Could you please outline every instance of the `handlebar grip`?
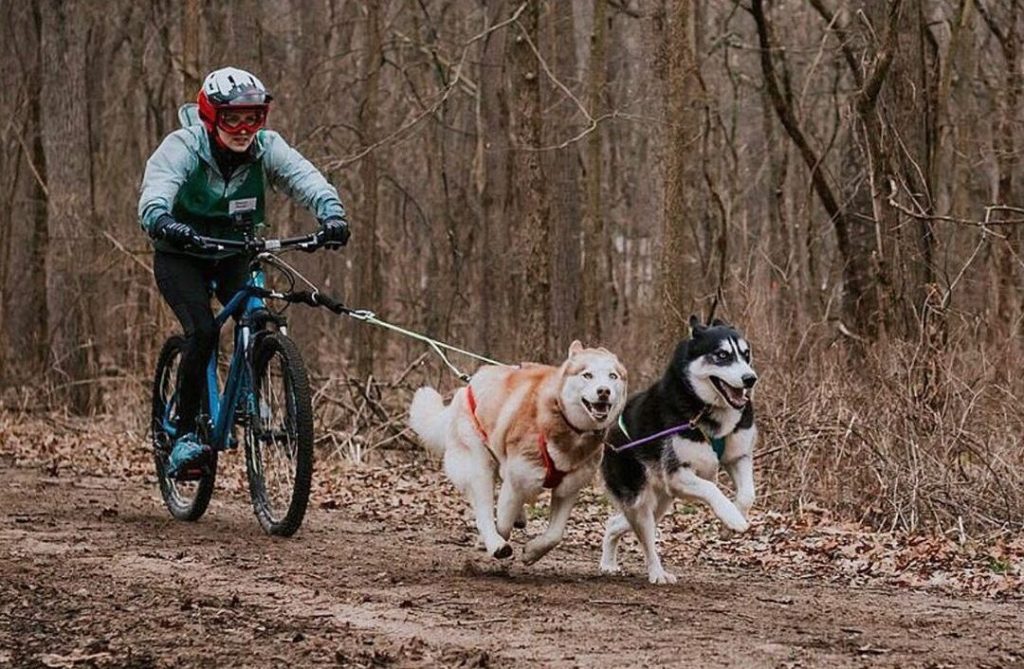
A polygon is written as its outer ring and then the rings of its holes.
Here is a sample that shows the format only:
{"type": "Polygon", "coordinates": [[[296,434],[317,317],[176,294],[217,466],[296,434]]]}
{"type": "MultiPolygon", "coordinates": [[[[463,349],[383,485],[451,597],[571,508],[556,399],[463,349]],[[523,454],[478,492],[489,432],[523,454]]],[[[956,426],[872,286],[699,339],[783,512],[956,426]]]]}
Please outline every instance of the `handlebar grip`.
{"type": "Polygon", "coordinates": [[[341,313],[347,309],[343,304],[320,292],[318,292],[312,296],[318,304],[323,306],[336,313],[341,313]]]}
{"type": "Polygon", "coordinates": [[[303,290],[305,291],[294,291],[283,296],[284,300],[290,303],[295,303],[304,304],[314,307],[324,307],[336,313],[343,313],[351,310],[342,303],[337,301],[321,292],[312,293],[314,292],[303,290]]]}
{"type": "Polygon", "coordinates": [[[284,300],[291,303],[305,304],[309,306],[318,306],[318,305],[314,298],[313,294],[309,291],[295,291],[285,295],[284,300]]]}

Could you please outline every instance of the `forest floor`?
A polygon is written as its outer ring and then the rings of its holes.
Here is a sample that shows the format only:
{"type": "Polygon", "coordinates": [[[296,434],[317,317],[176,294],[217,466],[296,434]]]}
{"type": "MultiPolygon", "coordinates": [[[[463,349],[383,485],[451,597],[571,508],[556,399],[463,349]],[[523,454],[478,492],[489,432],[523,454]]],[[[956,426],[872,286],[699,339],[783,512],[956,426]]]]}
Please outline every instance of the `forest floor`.
{"type": "MultiPolygon", "coordinates": [[[[664,524],[660,546],[666,566],[680,577],[676,586],[649,586],[634,540],[623,540],[623,575],[603,576],[597,570],[601,530],[609,509],[598,491],[589,491],[572,518],[565,542],[535,566],[492,560],[476,549],[475,533],[454,490],[424,456],[400,451],[378,453],[369,464],[356,465],[323,452],[311,507],[303,527],[291,540],[263,535],[246,501],[240,452],[225,456],[215,499],[205,517],[197,523],[174,522],[163,508],[141,435],[125,429],[96,430],[63,418],[31,419],[0,414],[0,667],[344,666],[359,667],[617,667],[621,666],[862,667],[1024,667],[1024,541],[1012,535],[981,540],[879,533],[835,520],[813,507],[797,519],[768,509],[757,512],[750,533],[725,540],[704,510],[680,506],[664,524]]],[[[540,504],[514,542],[541,531],[546,510],[540,504]]]]}

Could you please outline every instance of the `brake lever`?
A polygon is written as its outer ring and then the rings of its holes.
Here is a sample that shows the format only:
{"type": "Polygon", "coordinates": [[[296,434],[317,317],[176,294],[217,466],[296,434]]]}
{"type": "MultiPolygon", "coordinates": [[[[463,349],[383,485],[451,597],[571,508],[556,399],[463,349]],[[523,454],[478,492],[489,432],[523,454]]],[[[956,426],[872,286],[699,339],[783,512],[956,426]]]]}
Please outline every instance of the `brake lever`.
{"type": "Polygon", "coordinates": [[[223,246],[218,244],[210,243],[201,238],[195,238],[197,239],[188,245],[198,251],[220,251],[224,250],[223,246]]]}
{"type": "Polygon", "coordinates": [[[344,244],[332,241],[324,241],[323,237],[324,233],[323,231],[319,231],[315,234],[316,240],[316,244],[315,248],[310,250],[314,250],[317,248],[325,248],[329,250],[337,250],[343,248],[344,244]]]}

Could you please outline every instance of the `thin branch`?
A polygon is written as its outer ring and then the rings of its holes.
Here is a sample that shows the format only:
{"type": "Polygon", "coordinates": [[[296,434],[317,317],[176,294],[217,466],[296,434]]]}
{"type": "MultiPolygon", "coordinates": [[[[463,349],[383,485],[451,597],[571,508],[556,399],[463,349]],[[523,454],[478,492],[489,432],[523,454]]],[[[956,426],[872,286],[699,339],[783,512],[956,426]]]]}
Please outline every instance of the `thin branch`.
{"type": "Polygon", "coordinates": [[[529,4],[525,2],[517,8],[511,17],[486,29],[473,37],[464,44],[462,52],[458,61],[454,68],[454,75],[452,79],[444,89],[442,94],[436,102],[388,135],[350,156],[326,163],[324,167],[325,172],[340,169],[359,161],[370,153],[382,146],[390,143],[403,135],[426,118],[435,114],[449,98],[461,81],[463,69],[471,46],[476,42],[497,30],[516,21],[529,4]]]}
{"type": "Polygon", "coordinates": [[[876,61],[873,69],[863,86],[857,100],[857,107],[862,113],[868,111],[875,105],[877,98],[893,60],[895,51],[895,42],[901,5],[901,0],[893,0],[889,9],[888,20],[884,44],[876,57],[876,61]]]}
{"type": "Polygon", "coordinates": [[[836,196],[820,168],[820,159],[805,136],[797,120],[791,107],[782,94],[775,74],[767,23],[764,12],[762,0],[752,0],[752,13],[755,20],[760,47],[760,62],[768,93],[779,118],[790,137],[796,145],[805,163],[810,170],[813,185],[822,203],[833,222],[842,252],[846,253],[848,246],[848,238],[845,221],[836,196]]]}
{"type": "MultiPolygon", "coordinates": [[[[1024,208],[1007,205],[993,204],[985,206],[985,215],[983,220],[972,219],[933,214],[928,213],[922,209],[915,211],[903,205],[897,201],[897,188],[894,180],[889,178],[890,193],[888,199],[888,204],[899,211],[915,219],[946,222],[975,227],[989,228],[995,226],[1003,226],[1024,224],[1024,217],[996,220],[991,219],[992,214],[996,212],[1007,212],[1019,214],[1024,214],[1024,208]]],[[[996,234],[991,231],[987,231],[987,234],[996,234]]]]}
{"type": "Polygon", "coordinates": [[[838,13],[833,14],[824,4],[823,0],[810,0],[811,4],[828,24],[827,29],[835,33],[839,41],[841,50],[855,81],[859,87],[863,87],[863,74],[861,71],[855,55],[849,45],[850,40],[844,28],[837,23],[838,13]]]}
{"type": "Polygon", "coordinates": [[[43,194],[45,199],[49,200],[49,193],[47,185],[32,160],[32,153],[27,146],[22,136],[19,132],[16,136],[19,144],[24,154],[25,159],[33,175],[43,194]]]}
{"type": "Polygon", "coordinates": [[[986,7],[983,0],[976,0],[976,5],[985,22],[990,30],[1001,44],[1005,44],[1008,38],[1006,33],[1001,30],[998,22],[991,14],[986,7]]]}
{"type": "Polygon", "coordinates": [[[556,77],[549,67],[536,46],[530,38],[528,32],[522,25],[517,22],[519,28],[524,39],[536,57],[541,67],[552,83],[574,102],[581,113],[583,113],[589,123],[593,124],[593,117],[579,99],[573,94],[571,90],[556,77]]]}
{"type": "Polygon", "coordinates": [[[104,230],[100,230],[101,234],[114,246],[114,248],[129,258],[134,262],[151,274],[153,270],[151,266],[142,261],[137,255],[128,249],[118,240],[104,230]]]}

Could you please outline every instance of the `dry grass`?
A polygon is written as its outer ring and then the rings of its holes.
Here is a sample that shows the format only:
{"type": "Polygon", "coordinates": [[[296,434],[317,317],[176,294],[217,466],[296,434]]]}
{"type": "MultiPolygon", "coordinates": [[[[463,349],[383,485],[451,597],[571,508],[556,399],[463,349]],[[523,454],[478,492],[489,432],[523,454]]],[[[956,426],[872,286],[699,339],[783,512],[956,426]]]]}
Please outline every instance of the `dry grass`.
{"type": "Polygon", "coordinates": [[[799,360],[783,361],[778,350],[767,368],[758,397],[762,460],[759,464],[771,507],[790,511],[813,505],[825,507],[842,517],[862,521],[880,529],[940,531],[959,538],[970,532],[990,532],[1020,527],[1024,517],[1024,453],[1021,448],[1024,420],[1020,414],[1021,388],[1003,351],[976,339],[968,327],[962,326],[944,351],[923,351],[924,347],[900,342],[876,346],[857,363],[850,363],[850,351],[844,346],[819,347],[799,360]]]}

